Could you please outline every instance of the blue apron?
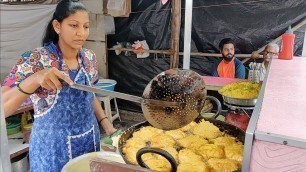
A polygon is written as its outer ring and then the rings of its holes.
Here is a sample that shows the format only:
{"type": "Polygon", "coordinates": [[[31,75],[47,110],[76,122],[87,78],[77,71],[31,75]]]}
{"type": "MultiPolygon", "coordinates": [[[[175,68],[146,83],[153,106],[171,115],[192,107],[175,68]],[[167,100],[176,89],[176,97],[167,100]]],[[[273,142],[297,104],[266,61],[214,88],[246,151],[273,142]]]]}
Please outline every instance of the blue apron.
{"type": "MultiPolygon", "coordinates": [[[[61,171],[62,167],[71,159],[86,153],[97,151],[100,151],[100,136],[99,127],[94,112],[93,104],[94,94],[84,91],[77,90],[69,87],[63,87],[61,91],[57,91],[56,99],[54,103],[50,108],[47,114],[36,118],[32,130],[30,141],[29,156],[30,154],[30,172],[54,172],[61,171]]],[[[87,85],[91,85],[89,79],[82,63],[80,68],[77,72],[76,77],[71,79],[76,83],[87,85]]],[[[59,59],[60,64],[59,66],[61,71],[63,61],[61,57],[59,59]]],[[[73,77],[69,71],[71,77],[73,77]]]]}

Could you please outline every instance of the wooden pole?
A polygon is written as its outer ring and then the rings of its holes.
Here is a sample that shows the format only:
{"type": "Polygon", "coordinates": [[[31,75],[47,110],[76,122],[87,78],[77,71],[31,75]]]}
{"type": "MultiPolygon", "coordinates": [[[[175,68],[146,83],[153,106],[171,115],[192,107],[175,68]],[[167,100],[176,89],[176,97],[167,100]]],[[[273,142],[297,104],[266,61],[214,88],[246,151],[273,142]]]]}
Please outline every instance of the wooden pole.
{"type": "Polygon", "coordinates": [[[179,62],[179,39],[180,35],[181,17],[181,0],[173,0],[171,1],[172,5],[172,11],[171,30],[171,40],[170,45],[171,43],[171,49],[173,52],[174,53],[170,55],[170,68],[178,68],[179,62]]]}
{"type": "MultiPolygon", "coordinates": [[[[129,51],[137,53],[143,52],[141,53],[149,52],[147,53],[160,54],[173,55],[175,52],[172,50],[136,50],[124,48],[108,48],[108,50],[115,51],[113,50],[125,51],[129,51]]],[[[210,53],[194,52],[190,52],[190,55],[193,56],[197,56],[214,57],[222,57],[222,55],[217,53],[210,53]]],[[[235,54],[235,57],[242,58],[250,58],[251,56],[251,54],[235,54]]],[[[178,55],[183,55],[183,52],[178,52],[178,55]]]]}
{"type": "Polygon", "coordinates": [[[158,54],[162,54],[173,55],[174,53],[174,51],[172,50],[144,50],[146,49],[141,50],[137,50],[125,48],[108,48],[108,50],[113,50],[126,51],[130,51],[136,53],[145,53],[145,52],[149,53],[158,54]]]}

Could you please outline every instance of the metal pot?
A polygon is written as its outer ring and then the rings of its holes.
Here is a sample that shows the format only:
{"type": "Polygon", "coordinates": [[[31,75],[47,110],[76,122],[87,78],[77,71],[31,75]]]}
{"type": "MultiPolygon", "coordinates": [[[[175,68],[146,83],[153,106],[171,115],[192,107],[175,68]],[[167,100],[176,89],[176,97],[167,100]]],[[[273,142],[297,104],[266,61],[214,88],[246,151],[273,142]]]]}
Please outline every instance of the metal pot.
{"type": "MultiPolygon", "coordinates": [[[[245,137],[245,132],[239,128],[235,126],[226,123],[215,119],[216,118],[204,118],[200,116],[193,121],[198,122],[202,119],[204,119],[212,123],[220,129],[220,131],[224,132],[234,137],[241,142],[244,143],[245,137]]],[[[173,157],[167,152],[163,150],[156,148],[150,148],[146,147],[141,149],[137,152],[136,158],[139,165],[143,167],[148,168],[144,162],[142,161],[141,156],[142,154],[150,152],[152,153],[156,153],[163,156],[164,157],[169,161],[172,167],[172,171],[175,172],[177,168],[177,165],[173,157]]],[[[140,123],[133,126],[129,128],[125,131],[123,133],[119,139],[119,151],[122,156],[124,160],[127,164],[132,164],[126,159],[125,155],[122,150],[127,140],[131,138],[134,132],[138,131],[141,128],[147,126],[151,126],[149,122],[145,121],[145,122],[140,123]]]]}
{"type": "Polygon", "coordinates": [[[224,101],[225,102],[232,105],[242,106],[251,107],[255,106],[257,101],[257,97],[256,99],[244,99],[234,98],[228,97],[223,95],[219,92],[222,96],[224,101]]]}

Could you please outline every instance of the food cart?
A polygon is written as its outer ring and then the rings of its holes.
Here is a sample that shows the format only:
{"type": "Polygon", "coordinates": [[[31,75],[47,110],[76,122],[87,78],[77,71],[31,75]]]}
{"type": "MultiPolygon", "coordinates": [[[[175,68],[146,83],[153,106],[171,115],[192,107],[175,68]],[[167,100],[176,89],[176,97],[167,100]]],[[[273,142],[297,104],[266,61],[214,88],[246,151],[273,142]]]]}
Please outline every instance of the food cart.
{"type": "Polygon", "coordinates": [[[244,157],[242,171],[246,172],[251,171],[302,171],[306,169],[306,116],[305,114],[306,108],[305,104],[306,100],[306,92],[305,88],[306,80],[306,58],[300,57],[295,57],[291,60],[272,59],[270,63],[268,72],[262,86],[261,91],[246,133],[244,152],[244,157]]]}

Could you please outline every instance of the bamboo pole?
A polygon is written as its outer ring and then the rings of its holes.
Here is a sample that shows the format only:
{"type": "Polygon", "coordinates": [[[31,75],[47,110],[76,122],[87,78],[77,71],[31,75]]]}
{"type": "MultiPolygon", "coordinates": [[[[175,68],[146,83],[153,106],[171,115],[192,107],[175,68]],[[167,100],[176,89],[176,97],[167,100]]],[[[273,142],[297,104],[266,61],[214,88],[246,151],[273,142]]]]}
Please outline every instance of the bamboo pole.
{"type": "MultiPolygon", "coordinates": [[[[124,48],[108,48],[108,50],[115,51],[113,50],[125,51],[129,51],[137,53],[144,53],[146,52],[156,54],[160,54],[173,55],[175,52],[172,50],[136,50],[124,48]]],[[[197,56],[214,57],[222,57],[222,55],[221,54],[213,53],[209,53],[195,52],[191,52],[190,55],[193,56],[197,56]]],[[[250,58],[251,56],[251,54],[235,54],[235,57],[242,58],[250,58]]],[[[183,55],[183,52],[180,52],[177,54],[182,55],[183,55]]]]}
{"type": "Polygon", "coordinates": [[[180,35],[181,17],[181,0],[173,0],[171,1],[172,5],[172,11],[171,30],[171,50],[173,50],[174,54],[171,54],[170,57],[170,68],[178,68],[179,62],[179,39],[180,35]]]}
{"type": "Polygon", "coordinates": [[[130,51],[136,53],[146,53],[144,52],[151,53],[160,54],[173,55],[174,53],[174,51],[172,50],[137,50],[125,48],[108,48],[108,50],[113,50],[126,51],[130,51]]]}

